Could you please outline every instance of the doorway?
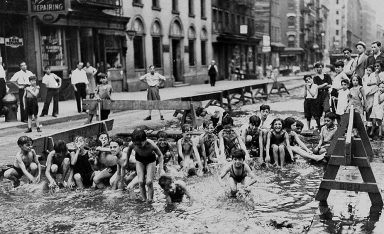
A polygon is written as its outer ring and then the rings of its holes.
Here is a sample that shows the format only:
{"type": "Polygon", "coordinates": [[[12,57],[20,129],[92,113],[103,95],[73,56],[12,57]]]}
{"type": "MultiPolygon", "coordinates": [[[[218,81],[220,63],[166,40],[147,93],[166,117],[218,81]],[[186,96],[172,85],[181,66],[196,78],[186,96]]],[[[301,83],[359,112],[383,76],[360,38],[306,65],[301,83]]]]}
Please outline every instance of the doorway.
{"type": "Polygon", "coordinates": [[[172,68],[174,79],[179,82],[182,81],[182,75],[181,56],[180,39],[172,39],[172,68]]]}

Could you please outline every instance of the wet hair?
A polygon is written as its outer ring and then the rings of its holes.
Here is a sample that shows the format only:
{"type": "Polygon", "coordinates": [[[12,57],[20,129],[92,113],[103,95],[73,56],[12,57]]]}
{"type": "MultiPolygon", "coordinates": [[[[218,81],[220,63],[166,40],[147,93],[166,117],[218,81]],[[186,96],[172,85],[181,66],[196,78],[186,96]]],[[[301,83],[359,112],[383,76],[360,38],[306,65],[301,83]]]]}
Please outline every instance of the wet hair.
{"type": "Polygon", "coordinates": [[[249,119],[249,123],[257,127],[259,127],[261,123],[261,121],[260,117],[256,116],[257,115],[252,115],[249,119]]]}
{"type": "Polygon", "coordinates": [[[245,160],[245,154],[244,150],[240,149],[236,149],[231,155],[232,159],[240,159],[245,160]]]}
{"type": "Polygon", "coordinates": [[[334,65],[336,69],[337,68],[340,67],[344,67],[344,62],[340,60],[339,60],[337,61],[336,61],[334,65]]]}
{"type": "Polygon", "coordinates": [[[205,120],[203,123],[203,128],[208,128],[210,124],[213,124],[212,120],[205,120]]]}
{"type": "Polygon", "coordinates": [[[283,126],[285,129],[291,129],[292,124],[296,123],[296,120],[292,117],[286,117],[288,118],[284,119],[283,126]]]}
{"type": "Polygon", "coordinates": [[[335,120],[336,118],[336,114],[332,112],[327,112],[324,116],[324,118],[328,118],[332,120],[335,120]]]}
{"type": "Polygon", "coordinates": [[[352,49],[348,48],[345,48],[341,51],[344,53],[346,51],[350,51],[348,52],[352,53],[352,49]]]}
{"type": "Polygon", "coordinates": [[[35,80],[36,82],[37,78],[37,77],[33,75],[34,76],[30,76],[29,79],[29,81],[35,80]]]}
{"type": "Polygon", "coordinates": [[[304,123],[299,120],[296,120],[296,127],[299,128],[304,128],[304,123]]]}
{"type": "Polygon", "coordinates": [[[188,132],[192,130],[192,126],[189,124],[185,124],[181,126],[182,133],[188,132]]]}
{"type": "Polygon", "coordinates": [[[379,47],[381,47],[381,42],[379,41],[375,41],[371,43],[372,44],[370,45],[375,44],[379,47]]]}
{"type": "Polygon", "coordinates": [[[198,116],[202,115],[201,114],[204,110],[204,108],[199,106],[199,107],[196,108],[196,115],[198,116]]]}
{"type": "Polygon", "coordinates": [[[323,69],[323,64],[319,62],[318,62],[314,64],[314,68],[318,68],[322,67],[323,69]]]}
{"type": "Polygon", "coordinates": [[[33,143],[33,141],[30,137],[26,136],[22,136],[18,138],[17,143],[20,147],[21,146],[28,143],[33,143]]]}
{"type": "Polygon", "coordinates": [[[349,79],[342,79],[341,82],[341,84],[347,84],[349,87],[350,83],[349,79]]]}
{"type": "Polygon", "coordinates": [[[146,140],[147,138],[147,136],[144,130],[140,128],[137,128],[133,131],[132,136],[132,141],[137,142],[141,142],[146,140]]]}
{"type": "Polygon", "coordinates": [[[159,131],[157,134],[157,138],[167,138],[168,136],[168,134],[164,131],[159,131]]]}
{"type": "Polygon", "coordinates": [[[304,79],[305,83],[309,77],[310,78],[312,79],[312,76],[310,75],[304,75],[303,81],[304,79]]]}
{"type": "Polygon", "coordinates": [[[223,126],[228,125],[233,125],[233,121],[232,117],[231,117],[227,115],[228,116],[225,116],[222,120],[222,124],[223,126]]]}
{"type": "Polygon", "coordinates": [[[260,107],[260,111],[265,110],[269,110],[270,111],[271,110],[270,106],[266,104],[262,104],[260,107]]]}
{"type": "Polygon", "coordinates": [[[117,137],[114,137],[110,139],[110,142],[115,142],[120,146],[121,146],[125,143],[124,142],[121,138],[117,137]]]}
{"type": "Polygon", "coordinates": [[[171,176],[167,175],[163,175],[159,178],[158,182],[161,188],[164,189],[171,184],[172,184],[173,180],[171,176]]]}
{"type": "Polygon", "coordinates": [[[283,124],[281,125],[284,125],[284,123],[283,119],[279,118],[275,118],[271,123],[271,128],[273,128],[274,124],[279,121],[283,124]]]}
{"type": "Polygon", "coordinates": [[[66,153],[68,150],[67,146],[65,141],[61,140],[58,140],[54,145],[54,149],[56,153],[66,153]]]}

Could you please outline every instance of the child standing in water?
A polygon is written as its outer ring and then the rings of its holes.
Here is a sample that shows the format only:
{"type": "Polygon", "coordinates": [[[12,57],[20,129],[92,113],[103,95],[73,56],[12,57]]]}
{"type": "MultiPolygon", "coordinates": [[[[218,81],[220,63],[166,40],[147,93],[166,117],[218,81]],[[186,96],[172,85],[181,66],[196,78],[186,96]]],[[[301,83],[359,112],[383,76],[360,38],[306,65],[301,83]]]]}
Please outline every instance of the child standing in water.
{"type": "Polygon", "coordinates": [[[285,150],[286,148],[288,152],[290,157],[289,158],[290,161],[294,161],[293,153],[291,148],[290,146],[288,133],[284,130],[283,129],[283,120],[279,118],[275,118],[277,119],[274,119],[271,125],[272,126],[272,130],[268,133],[267,137],[266,152],[266,157],[265,161],[270,162],[271,160],[270,155],[270,151],[272,148],[273,158],[273,165],[278,166],[278,162],[280,158],[280,167],[284,167],[286,159],[285,150]]]}
{"type": "Polygon", "coordinates": [[[16,159],[14,163],[10,169],[6,170],[4,174],[4,178],[11,180],[14,187],[18,187],[20,183],[20,179],[24,174],[28,178],[31,183],[39,183],[41,174],[41,166],[39,162],[38,158],[35,152],[32,147],[33,147],[32,140],[30,137],[24,136],[20,136],[17,142],[20,150],[16,155],[16,159]]]}
{"type": "Polygon", "coordinates": [[[359,113],[362,119],[363,119],[365,103],[365,94],[364,89],[362,85],[360,77],[358,75],[354,75],[352,78],[352,86],[350,89],[349,104],[349,108],[352,104],[354,108],[358,113],[359,113]]]}
{"type": "Polygon", "coordinates": [[[324,117],[324,125],[321,129],[320,136],[319,144],[314,148],[313,153],[316,154],[321,154],[326,153],[335,134],[337,129],[337,127],[334,122],[336,118],[335,114],[331,112],[327,112],[324,117]]]}
{"type": "Polygon", "coordinates": [[[34,119],[36,124],[37,132],[41,132],[41,131],[38,119],[38,104],[37,97],[39,93],[40,89],[40,87],[36,84],[37,80],[36,76],[32,76],[28,78],[31,85],[25,88],[24,97],[24,107],[28,117],[28,130],[24,133],[28,133],[32,132],[32,120],[34,119]]]}
{"type": "Polygon", "coordinates": [[[193,200],[187,188],[185,183],[183,181],[179,180],[174,181],[172,177],[167,175],[162,175],[159,179],[159,184],[162,189],[163,189],[164,194],[166,197],[166,201],[168,204],[178,202],[182,202],[182,201],[185,194],[189,199],[191,201],[193,200]]]}
{"type": "MultiPolygon", "coordinates": [[[[170,144],[167,140],[167,133],[163,131],[159,131],[157,134],[157,140],[156,144],[162,153],[164,157],[164,171],[167,171],[167,163],[171,160],[173,156],[171,152],[172,152],[172,148],[170,144]]],[[[158,165],[158,161],[157,159],[157,163],[158,165]]]]}
{"type": "Polygon", "coordinates": [[[231,192],[231,196],[236,196],[238,189],[237,185],[240,183],[245,186],[244,189],[248,191],[249,186],[253,185],[256,181],[257,183],[256,177],[252,171],[251,170],[247,163],[244,162],[245,158],[245,151],[241,149],[236,149],[232,154],[232,163],[225,167],[223,171],[220,176],[220,179],[224,179],[225,175],[229,173],[230,179],[229,177],[231,192]],[[245,184],[245,179],[248,175],[252,180],[245,184]]]}
{"type": "Polygon", "coordinates": [[[255,157],[259,157],[260,161],[261,164],[263,160],[263,138],[262,133],[260,129],[261,120],[258,116],[254,115],[249,118],[249,124],[242,127],[241,135],[246,147],[249,151],[249,153],[252,158],[255,157]]]}
{"type": "Polygon", "coordinates": [[[371,129],[370,135],[373,136],[374,133],[376,128],[380,129],[378,134],[379,138],[382,138],[382,122],[384,115],[384,84],[382,81],[379,85],[379,90],[374,95],[374,97],[372,111],[370,118],[373,120],[373,125],[371,129]]]}
{"type": "Polygon", "coordinates": [[[132,136],[132,141],[129,145],[127,149],[127,158],[129,158],[133,150],[135,151],[136,167],[137,174],[142,198],[145,203],[145,201],[152,202],[153,200],[154,191],[153,186],[153,180],[155,175],[156,167],[156,154],[159,158],[159,170],[161,175],[163,172],[163,155],[160,150],[152,140],[148,139],[144,130],[138,128],[133,131],[132,136]],[[148,189],[148,193],[147,195],[146,185],[148,189]]]}

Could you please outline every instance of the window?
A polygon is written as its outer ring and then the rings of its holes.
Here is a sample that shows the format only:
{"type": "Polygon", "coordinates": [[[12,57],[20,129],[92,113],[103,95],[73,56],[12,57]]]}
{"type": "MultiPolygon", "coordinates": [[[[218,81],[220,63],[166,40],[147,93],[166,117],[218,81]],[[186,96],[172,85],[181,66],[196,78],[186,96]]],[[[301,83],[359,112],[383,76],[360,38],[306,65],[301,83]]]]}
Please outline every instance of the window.
{"type": "Polygon", "coordinates": [[[172,0],[172,13],[179,13],[178,8],[178,0],[172,0]]]}
{"type": "Polygon", "coordinates": [[[339,33],[339,30],[336,30],[336,34],[338,37],[339,33]]]}
{"type": "Polygon", "coordinates": [[[336,11],[337,16],[339,13],[339,11],[336,11]]]}
{"type": "Polygon", "coordinates": [[[207,31],[203,28],[201,32],[201,65],[207,65],[207,57],[206,55],[207,51],[206,53],[207,43],[207,31]]]}
{"type": "Polygon", "coordinates": [[[145,33],[143,22],[138,18],[134,21],[133,25],[133,29],[136,31],[136,35],[133,40],[134,52],[134,61],[135,69],[144,69],[145,67],[145,61],[144,36],[144,31],[145,33]]]}
{"type": "Polygon", "coordinates": [[[336,19],[336,25],[339,25],[339,21],[340,20],[336,19]]]}
{"type": "Polygon", "coordinates": [[[159,0],[152,0],[152,9],[157,10],[161,9],[160,8],[159,0]]]}
{"type": "Polygon", "coordinates": [[[201,17],[202,19],[206,19],[206,11],[205,0],[200,0],[201,12],[201,17]]]}
{"type": "Polygon", "coordinates": [[[289,0],[288,3],[288,9],[290,10],[294,10],[295,6],[295,4],[294,0],[289,0]]]}
{"type": "Polygon", "coordinates": [[[288,47],[295,47],[295,36],[291,35],[288,37],[288,47]]]}
{"type": "Polygon", "coordinates": [[[139,7],[143,7],[143,5],[142,0],[133,0],[132,3],[133,6],[139,7]]]}
{"type": "Polygon", "coordinates": [[[336,4],[339,4],[339,0],[336,0],[336,4]]]}
{"type": "Polygon", "coordinates": [[[152,37],[152,42],[153,60],[153,65],[156,67],[162,67],[162,50],[161,35],[162,37],[161,31],[161,27],[159,22],[157,21],[155,21],[152,27],[151,33],[152,37]]]}
{"type": "Polygon", "coordinates": [[[188,31],[188,40],[189,58],[189,65],[191,66],[195,66],[195,47],[196,33],[193,27],[191,26],[188,31]]]}
{"type": "Polygon", "coordinates": [[[59,29],[51,27],[41,27],[41,39],[42,59],[42,63],[43,67],[46,67],[47,65],[52,66],[64,66],[63,50],[62,31],[59,29]]]}
{"type": "Polygon", "coordinates": [[[289,16],[287,21],[288,27],[295,27],[296,21],[295,17],[293,16],[289,16]]]}
{"type": "Polygon", "coordinates": [[[193,1],[195,0],[188,0],[189,14],[190,17],[194,17],[194,2],[193,1]]]}

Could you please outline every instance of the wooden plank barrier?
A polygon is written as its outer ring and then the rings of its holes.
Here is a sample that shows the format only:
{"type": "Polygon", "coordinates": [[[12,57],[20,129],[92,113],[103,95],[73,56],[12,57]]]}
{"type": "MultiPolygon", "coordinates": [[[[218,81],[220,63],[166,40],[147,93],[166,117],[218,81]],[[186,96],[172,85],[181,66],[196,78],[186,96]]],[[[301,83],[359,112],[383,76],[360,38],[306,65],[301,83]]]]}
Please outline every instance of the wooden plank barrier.
{"type": "Polygon", "coordinates": [[[160,101],[134,100],[101,100],[87,99],[83,101],[83,109],[91,109],[95,107],[95,103],[99,105],[101,109],[110,110],[122,110],[120,111],[127,110],[184,110],[183,118],[182,119],[182,123],[185,123],[186,119],[188,113],[191,113],[192,123],[192,127],[197,127],[196,117],[195,110],[196,107],[201,106],[201,102],[191,101],[169,100],[160,101]]]}
{"type": "Polygon", "coordinates": [[[56,133],[49,135],[47,135],[33,139],[33,145],[35,150],[37,154],[42,156],[45,159],[47,152],[53,150],[54,142],[59,140],[63,140],[68,143],[73,141],[76,136],[83,136],[87,137],[92,136],[96,136],[103,132],[108,133],[113,127],[114,119],[109,119],[101,122],[97,122],[72,128],[56,133]]]}
{"type": "Polygon", "coordinates": [[[354,111],[353,106],[351,106],[349,113],[345,113],[342,117],[341,124],[335,133],[335,137],[330,146],[329,151],[330,158],[325,172],[315,199],[323,205],[327,205],[326,201],[329,195],[330,190],[340,190],[368,192],[372,205],[377,206],[383,206],[382,198],[369,162],[369,158],[373,156],[373,151],[361,117],[359,113],[354,111]],[[335,178],[341,165],[346,166],[357,166],[363,179],[363,183],[344,181],[336,181],[335,178]],[[353,127],[357,130],[359,138],[353,135],[353,127]]]}

